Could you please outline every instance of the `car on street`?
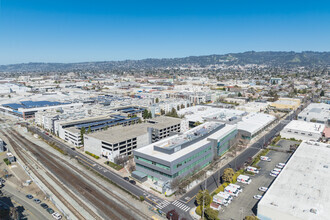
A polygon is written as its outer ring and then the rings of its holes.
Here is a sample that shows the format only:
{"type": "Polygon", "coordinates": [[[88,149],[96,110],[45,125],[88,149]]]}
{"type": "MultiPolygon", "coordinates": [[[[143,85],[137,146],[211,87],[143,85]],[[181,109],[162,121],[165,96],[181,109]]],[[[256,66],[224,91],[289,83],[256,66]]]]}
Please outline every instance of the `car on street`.
{"type": "Polygon", "coordinates": [[[38,204],[42,202],[37,198],[36,197],[33,201],[38,204]]]}
{"type": "Polygon", "coordinates": [[[270,158],[266,156],[262,156],[261,155],[260,160],[264,161],[271,162],[271,158],[270,158]]]}
{"type": "Polygon", "coordinates": [[[274,172],[270,172],[270,176],[275,177],[277,177],[279,173],[274,172]]]}
{"type": "Polygon", "coordinates": [[[74,146],[73,148],[72,146],[71,150],[75,150],[74,146]]]}
{"type": "Polygon", "coordinates": [[[0,177],[0,182],[3,183],[7,182],[4,180],[6,179],[1,178],[0,177]]]}
{"type": "Polygon", "coordinates": [[[263,197],[260,195],[254,195],[253,198],[259,200],[263,197]]]}
{"type": "Polygon", "coordinates": [[[47,208],[46,210],[49,214],[53,214],[55,211],[51,208],[47,208]]]}
{"type": "Polygon", "coordinates": [[[127,177],[122,178],[127,181],[129,181],[129,178],[127,177]]]}
{"type": "Polygon", "coordinates": [[[132,180],[129,181],[129,182],[134,185],[136,185],[136,181],[132,180]]]}
{"type": "Polygon", "coordinates": [[[44,203],[42,203],[41,206],[42,208],[47,209],[48,207],[48,205],[44,203]]]}
{"type": "Polygon", "coordinates": [[[54,219],[59,220],[63,217],[59,214],[60,213],[55,212],[52,214],[52,215],[54,219]]]}
{"type": "Polygon", "coordinates": [[[33,197],[33,196],[29,194],[25,196],[29,199],[32,199],[33,197]]]}
{"type": "Polygon", "coordinates": [[[259,187],[258,190],[264,192],[265,192],[269,189],[266,187],[259,187]]]}

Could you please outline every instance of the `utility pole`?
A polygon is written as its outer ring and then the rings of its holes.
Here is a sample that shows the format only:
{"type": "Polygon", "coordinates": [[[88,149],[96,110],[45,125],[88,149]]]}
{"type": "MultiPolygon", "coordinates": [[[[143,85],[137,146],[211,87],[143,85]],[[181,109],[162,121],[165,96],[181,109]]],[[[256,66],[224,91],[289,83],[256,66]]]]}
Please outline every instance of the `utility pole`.
{"type": "Polygon", "coordinates": [[[205,185],[203,194],[203,198],[202,213],[202,220],[204,220],[204,208],[205,204],[204,206],[205,201],[204,203],[206,190],[207,184],[207,175],[205,172],[205,185]]]}

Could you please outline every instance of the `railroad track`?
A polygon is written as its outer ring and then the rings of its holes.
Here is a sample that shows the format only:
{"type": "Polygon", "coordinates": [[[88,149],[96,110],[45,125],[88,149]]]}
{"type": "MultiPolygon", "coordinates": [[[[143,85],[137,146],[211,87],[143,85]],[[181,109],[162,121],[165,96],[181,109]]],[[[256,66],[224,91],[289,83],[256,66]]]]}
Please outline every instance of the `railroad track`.
{"type": "MultiPolygon", "coordinates": [[[[22,161],[34,174],[56,197],[79,219],[85,219],[76,208],[71,205],[67,200],[65,200],[61,194],[57,192],[57,190],[42,177],[34,167],[29,163],[25,157],[29,157],[31,160],[35,160],[34,159],[26,154],[24,156],[22,155],[20,150],[20,146],[11,139],[8,135],[3,132],[1,132],[8,140],[10,144],[13,148],[16,154],[22,161]]],[[[50,177],[57,185],[61,186],[62,184],[59,183],[57,179],[56,179],[46,171],[46,175],[50,177]]]]}
{"type": "MultiPolygon", "coordinates": [[[[104,186],[82,171],[65,160],[57,157],[56,155],[44,149],[27,139],[17,132],[13,130],[13,135],[18,136],[25,145],[31,150],[31,152],[37,156],[41,154],[47,158],[47,162],[51,161],[58,166],[61,166],[63,170],[60,170],[61,173],[69,167],[77,173],[79,174],[79,178],[78,184],[69,184],[73,186],[79,192],[98,208],[104,208],[100,211],[103,211],[108,216],[112,219],[135,219],[137,218],[130,215],[119,205],[104,195],[104,191],[106,193],[116,200],[120,202],[125,206],[130,208],[130,210],[134,211],[134,215],[139,215],[143,219],[151,219],[151,218],[133,206],[122,198],[116,194],[112,192],[104,186]],[[101,192],[86,182],[92,183],[96,186],[100,188],[103,192],[101,192]],[[61,163],[59,163],[53,158],[55,158],[61,163]],[[31,149],[34,147],[36,149],[31,149]]],[[[76,173],[71,177],[75,177],[77,180],[76,173]]]]}

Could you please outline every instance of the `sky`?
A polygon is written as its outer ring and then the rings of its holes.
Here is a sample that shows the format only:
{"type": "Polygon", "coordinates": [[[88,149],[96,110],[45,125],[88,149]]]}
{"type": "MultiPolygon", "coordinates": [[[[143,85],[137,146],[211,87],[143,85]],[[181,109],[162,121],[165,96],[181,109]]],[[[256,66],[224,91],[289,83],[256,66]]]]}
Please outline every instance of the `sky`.
{"type": "Polygon", "coordinates": [[[200,55],[221,54],[251,51],[330,51],[330,1],[262,0],[219,0],[215,1],[157,0],[150,1],[104,0],[0,0],[0,65],[33,62],[62,62],[67,63],[74,62],[119,60],[153,58],[170,58],[200,55]]]}

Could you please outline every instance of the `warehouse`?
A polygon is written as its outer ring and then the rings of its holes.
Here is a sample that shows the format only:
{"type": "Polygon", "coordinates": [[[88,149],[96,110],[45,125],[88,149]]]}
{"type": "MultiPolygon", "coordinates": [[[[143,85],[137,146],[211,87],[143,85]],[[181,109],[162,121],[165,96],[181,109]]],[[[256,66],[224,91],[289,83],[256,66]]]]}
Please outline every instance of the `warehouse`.
{"type": "Polygon", "coordinates": [[[309,141],[303,141],[300,145],[279,175],[272,184],[258,204],[257,213],[257,217],[262,220],[281,220],[285,219],[300,220],[324,220],[329,219],[330,213],[330,204],[329,195],[330,189],[329,185],[330,173],[329,171],[330,145],[327,144],[309,141]]]}
{"type": "Polygon", "coordinates": [[[330,106],[329,104],[321,103],[311,103],[301,112],[298,114],[298,118],[296,119],[303,121],[320,123],[323,124],[330,125],[330,106]]]}
{"type": "Polygon", "coordinates": [[[325,125],[317,123],[301,121],[297,120],[293,120],[288,124],[284,127],[280,133],[281,137],[286,138],[288,139],[293,138],[297,140],[318,140],[322,137],[324,129],[325,129],[325,125]]]}
{"type": "Polygon", "coordinates": [[[22,118],[25,119],[33,118],[34,117],[36,112],[49,109],[59,109],[63,107],[72,107],[72,108],[84,105],[81,103],[63,103],[59,102],[41,101],[22,101],[19,103],[12,103],[4,104],[0,106],[0,111],[2,111],[22,118]]]}
{"type": "Polygon", "coordinates": [[[237,123],[237,126],[238,130],[244,139],[251,139],[257,135],[273,123],[276,119],[274,116],[262,113],[251,113],[248,115],[243,117],[242,120],[237,123]]]}
{"type": "Polygon", "coordinates": [[[276,101],[271,103],[270,106],[270,107],[278,110],[287,111],[296,110],[300,105],[301,101],[299,99],[285,98],[280,98],[280,99],[276,101]]]}
{"type": "Polygon", "coordinates": [[[183,177],[210,164],[216,154],[221,155],[230,148],[230,140],[235,139],[237,132],[236,125],[229,125],[213,122],[206,122],[206,123],[198,126],[182,134],[175,135],[173,136],[141,148],[134,151],[135,162],[137,170],[148,175],[148,178],[154,181],[169,182],[178,177],[183,177]]]}

